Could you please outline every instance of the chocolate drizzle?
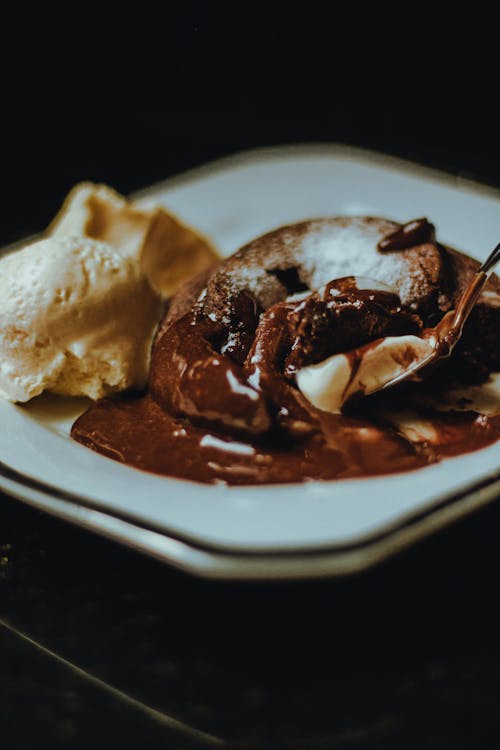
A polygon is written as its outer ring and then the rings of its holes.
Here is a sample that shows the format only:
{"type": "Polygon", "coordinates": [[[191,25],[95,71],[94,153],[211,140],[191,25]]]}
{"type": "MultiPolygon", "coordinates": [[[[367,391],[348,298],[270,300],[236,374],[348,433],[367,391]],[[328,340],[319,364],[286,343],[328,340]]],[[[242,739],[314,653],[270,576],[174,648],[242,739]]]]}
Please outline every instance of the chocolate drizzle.
{"type": "Polygon", "coordinates": [[[425,218],[421,218],[410,221],[380,240],[377,245],[377,249],[381,252],[388,252],[401,250],[422,244],[435,242],[435,227],[425,218]]]}

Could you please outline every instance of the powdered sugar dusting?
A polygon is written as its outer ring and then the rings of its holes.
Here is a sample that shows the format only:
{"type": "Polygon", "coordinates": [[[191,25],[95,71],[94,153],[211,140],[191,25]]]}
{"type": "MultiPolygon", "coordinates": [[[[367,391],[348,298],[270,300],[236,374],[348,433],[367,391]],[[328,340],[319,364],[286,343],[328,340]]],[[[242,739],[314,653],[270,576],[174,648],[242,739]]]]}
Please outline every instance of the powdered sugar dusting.
{"type": "Polygon", "coordinates": [[[382,255],[376,251],[377,243],[398,225],[382,220],[369,222],[360,218],[353,218],[349,223],[329,221],[312,223],[309,233],[304,237],[299,250],[301,263],[310,279],[310,283],[313,288],[318,287],[336,278],[353,275],[369,277],[398,289],[403,301],[407,298],[414,283],[418,283],[419,279],[411,278],[403,272],[407,266],[406,260],[396,254],[382,255]]]}

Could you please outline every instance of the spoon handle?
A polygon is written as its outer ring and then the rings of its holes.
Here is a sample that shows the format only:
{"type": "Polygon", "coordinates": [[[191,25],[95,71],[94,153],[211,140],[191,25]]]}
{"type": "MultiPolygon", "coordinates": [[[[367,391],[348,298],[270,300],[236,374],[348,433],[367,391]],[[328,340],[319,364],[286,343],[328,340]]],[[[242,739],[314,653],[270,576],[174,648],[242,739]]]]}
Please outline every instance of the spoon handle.
{"type": "Polygon", "coordinates": [[[482,265],[478,270],[478,273],[485,273],[489,277],[493,271],[493,270],[496,265],[500,260],[500,244],[499,242],[482,265]]]}
{"type": "Polygon", "coordinates": [[[457,304],[450,329],[445,338],[448,344],[450,351],[461,336],[463,327],[494,268],[500,260],[500,243],[498,243],[477,271],[472,280],[466,288],[459,299],[457,304]]]}
{"type": "Polygon", "coordinates": [[[459,340],[462,334],[463,327],[495,266],[500,260],[500,243],[498,243],[485,261],[479,268],[458,299],[455,309],[448,311],[434,329],[426,329],[430,332],[434,332],[433,336],[428,338],[434,343],[428,355],[420,359],[416,359],[411,366],[386,381],[378,390],[391,387],[405,380],[436,360],[443,357],[448,357],[459,340]]]}

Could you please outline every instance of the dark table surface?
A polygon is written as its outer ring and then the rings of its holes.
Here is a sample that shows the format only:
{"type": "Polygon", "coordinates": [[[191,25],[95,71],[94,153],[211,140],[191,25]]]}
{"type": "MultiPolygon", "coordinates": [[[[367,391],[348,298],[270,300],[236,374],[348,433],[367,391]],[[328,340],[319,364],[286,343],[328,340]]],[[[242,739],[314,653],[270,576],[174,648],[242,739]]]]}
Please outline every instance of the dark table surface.
{"type": "MultiPolygon", "coordinates": [[[[5,748],[91,748],[114,742],[122,747],[175,748],[219,747],[378,748],[491,748],[500,742],[500,643],[496,610],[500,561],[498,501],[368,572],[338,581],[227,583],[195,579],[0,494],[0,735],[5,748]]],[[[397,95],[399,80],[376,79],[365,72],[363,79],[338,78],[334,103],[304,74],[286,83],[281,78],[234,87],[234,78],[220,76],[207,94],[201,83],[192,95],[178,91],[124,101],[118,96],[36,97],[14,103],[1,142],[4,177],[0,190],[2,244],[45,228],[69,188],[82,178],[105,182],[126,193],[213,158],[246,148],[292,142],[341,142],[387,152],[500,187],[500,159],[496,124],[487,118],[489,85],[484,78],[414,78],[414,89],[425,93],[425,113],[415,121],[412,97],[397,95]]]]}

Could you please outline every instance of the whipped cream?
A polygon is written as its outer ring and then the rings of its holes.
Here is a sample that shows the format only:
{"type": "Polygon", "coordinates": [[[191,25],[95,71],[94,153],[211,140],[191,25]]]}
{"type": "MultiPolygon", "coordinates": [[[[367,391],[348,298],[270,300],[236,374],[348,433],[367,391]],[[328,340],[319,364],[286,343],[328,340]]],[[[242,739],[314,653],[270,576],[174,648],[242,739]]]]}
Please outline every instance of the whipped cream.
{"type": "Polygon", "coordinates": [[[328,412],[340,413],[346,401],[358,395],[368,395],[380,389],[386,383],[406,371],[412,364],[431,354],[435,346],[431,339],[423,339],[413,335],[403,335],[384,338],[359,350],[359,359],[350,353],[336,354],[318,363],[303,368],[297,372],[296,381],[299,389],[314,406],[328,412]]]}

